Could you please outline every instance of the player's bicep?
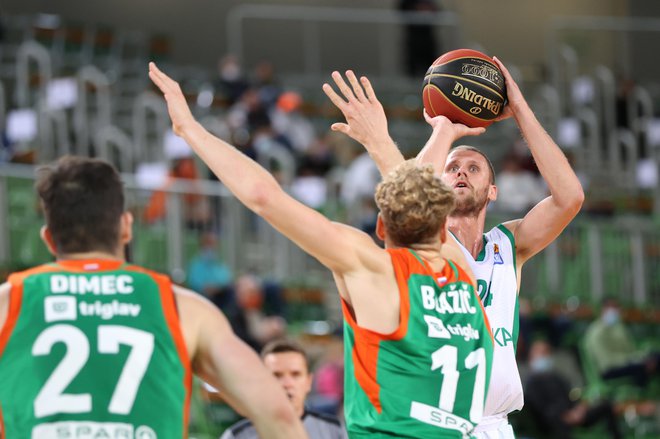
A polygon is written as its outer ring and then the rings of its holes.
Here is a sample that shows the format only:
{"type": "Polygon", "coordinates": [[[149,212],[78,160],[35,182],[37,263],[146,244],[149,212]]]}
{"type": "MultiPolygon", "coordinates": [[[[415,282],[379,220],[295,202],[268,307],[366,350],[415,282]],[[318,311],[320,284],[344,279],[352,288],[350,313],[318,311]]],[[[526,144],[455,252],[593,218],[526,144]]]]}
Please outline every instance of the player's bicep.
{"type": "Polygon", "coordinates": [[[515,238],[517,259],[520,265],[541,251],[560,235],[564,229],[576,215],[578,211],[563,209],[553,202],[552,197],[547,197],[530,210],[524,218],[507,222],[502,225],[511,230],[515,238]]]}

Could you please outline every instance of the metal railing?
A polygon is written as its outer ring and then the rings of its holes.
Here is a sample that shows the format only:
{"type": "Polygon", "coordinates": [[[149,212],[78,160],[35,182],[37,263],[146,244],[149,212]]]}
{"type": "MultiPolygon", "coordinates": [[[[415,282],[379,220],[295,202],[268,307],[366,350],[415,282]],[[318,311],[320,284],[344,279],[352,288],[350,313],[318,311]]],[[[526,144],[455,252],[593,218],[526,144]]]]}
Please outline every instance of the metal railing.
{"type": "MultiPolygon", "coordinates": [[[[157,222],[148,224],[142,220],[142,213],[152,192],[140,186],[131,174],[123,174],[127,196],[127,206],[136,217],[131,255],[135,263],[170,274],[176,281],[184,282],[187,265],[198,249],[201,229],[191,228],[187,216],[191,210],[186,197],[192,193],[206,199],[211,207],[208,228],[219,232],[220,254],[235,273],[249,271],[285,282],[303,282],[312,277],[326,289],[331,304],[335,294],[330,272],[240,204],[221,183],[206,181],[192,183],[180,180],[164,189],[167,196],[166,215],[157,222]]],[[[624,304],[660,308],[660,229],[648,220],[626,220],[608,221],[577,218],[549,248],[529,261],[523,269],[521,294],[531,298],[554,303],[577,299],[583,303],[598,304],[605,296],[618,296],[624,304]]],[[[38,232],[43,220],[39,215],[33,189],[34,167],[13,165],[0,167],[0,211],[8,213],[0,216],[0,265],[16,268],[49,261],[49,257],[39,241],[38,232]]],[[[489,218],[491,222],[508,219],[494,214],[489,218]]]]}

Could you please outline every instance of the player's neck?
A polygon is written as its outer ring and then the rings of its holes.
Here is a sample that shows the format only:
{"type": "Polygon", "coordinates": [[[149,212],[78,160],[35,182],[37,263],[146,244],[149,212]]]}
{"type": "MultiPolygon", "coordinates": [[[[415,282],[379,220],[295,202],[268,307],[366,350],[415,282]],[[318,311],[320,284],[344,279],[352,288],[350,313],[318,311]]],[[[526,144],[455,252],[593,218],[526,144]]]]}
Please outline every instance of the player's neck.
{"type": "Polygon", "coordinates": [[[453,217],[451,216],[447,218],[447,225],[449,230],[472,255],[476,259],[483,247],[483,236],[485,224],[485,208],[475,216],[467,216],[453,217]]]}
{"type": "Polygon", "coordinates": [[[415,251],[418,255],[428,263],[434,271],[438,272],[441,271],[445,264],[445,260],[442,255],[441,250],[441,245],[443,244],[437,245],[440,243],[431,243],[427,244],[418,244],[411,246],[411,249],[415,251]]]}
{"type": "Polygon", "coordinates": [[[111,260],[115,260],[124,261],[124,257],[118,252],[116,253],[112,253],[100,251],[93,251],[91,252],[68,253],[58,254],[56,258],[58,260],[104,260],[106,259],[111,260]]]}

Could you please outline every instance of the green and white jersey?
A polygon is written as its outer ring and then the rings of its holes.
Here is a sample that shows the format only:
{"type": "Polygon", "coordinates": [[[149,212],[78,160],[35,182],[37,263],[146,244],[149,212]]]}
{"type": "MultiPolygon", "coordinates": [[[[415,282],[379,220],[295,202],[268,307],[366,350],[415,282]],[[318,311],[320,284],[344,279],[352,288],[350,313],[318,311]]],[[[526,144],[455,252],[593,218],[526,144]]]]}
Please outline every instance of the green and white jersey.
{"type": "MultiPolygon", "coordinates": [[[[400,325],[392,334],[380,334],[361,327],[356,322],[349,305],[341,301],[345,320],[345,417],[350,439],[414,438],[455,439],[470,437],[475,425],[481,420],[490,371],[493,343],[484,311],[468,275],[452,262],[448,260],[441,273],[436,273],[410,249],[389,249],[400,294],[400,325]]],[[[374,300],[379,300],[378,291],[373,291],[374,300]]]]}
{"type": "Polygon", "coordinates": [[[105,260],[60,261],[10,276],[10,301],[8,318],[0,333],[0,404],[3,439],[83,439],[94,438],[149,439],[186,438],[191,380],[190,363],[181,331],[171,284],[167,277],[118,261],[105,260]]]}
{"type": "Polygon", "coordinates": [[[484,246],[476,261],[467,249],[459,242],[466,258],[477,280],[478,292],[491,325],[495,344],[491,380],[487,395],[482,424],[486,424],[493,418],[501,418],[514,411],[523,409],[523,391],[515,356],[519,330],[518,307],[518,286],[516,270],[515,244],[513,234],[504,226],[500,224],[483,235],[484,246]]]}

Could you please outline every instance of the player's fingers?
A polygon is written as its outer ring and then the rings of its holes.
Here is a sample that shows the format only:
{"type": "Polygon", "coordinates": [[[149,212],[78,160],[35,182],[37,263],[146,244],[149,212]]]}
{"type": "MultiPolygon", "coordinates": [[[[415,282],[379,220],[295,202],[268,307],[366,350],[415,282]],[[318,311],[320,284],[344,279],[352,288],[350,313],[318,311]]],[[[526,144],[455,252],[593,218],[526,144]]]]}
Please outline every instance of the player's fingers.
{"type": "Polygon", "coordinates": [[[432,125],[432,119],[428,113],[427,113],[426,109],[423,109],[423,116],[425,120],[428,124],[432,125]]]}
{"type": "Polygon", "coordinates": [[[326,94],[336,107],[340,109],[340,111],[344,112],[347,104],[335,91],[328,83],[324,83],[322,88],[325,94],[326,94]]]}
{"type": "Polygon", "coordinates": [[[348,135],[350,129],[349,125],[348,125],[344,123],[335,123],[331,125],[331,130],[341,132],[348,135]]]}
{"type": "Polygon", "coordinates": [[[487,130],[483,127],[470,128],[466,127],[466,131],[465,129],[464,134],[466,136],[477,136],[482,134],[487,130]]]}
{"type": "Polygon", "coordinates": [[[366,94],[367,98],[372,102],[378,102],[378,100],[376,96],[372,86],[370,82],[366,76],[362,76],[361,78],[361,82],[366,94]]]}
{"type": "Polygon", "coordinates": [[[507,68],[504,65],[497,57],[493,57],[493,59],[497,64],[500,69],[507,80],[512,79],[511,75],[507,68]]]}
{"type": "Polygon", "coordinates": [[[346,99],[350,102],[356,100],[356,99],[352,91],[345,81],[342,76],[339,72],[336,71],[332,73],[332,77],[340,90],[346,99]]]}
{"type": "Polygon", "coordinates": [[[172,79],[158,68],[155,63],[151,62],[149,65],[149,75],[157,86],[160,88],[163,93],[172,92],[180,92],[180,88],[178,83],[172,79]]]}
{"type": "Polygon", "coordinates": [[[346,76],[348,79],[358,100],[363,102],[367,101],[365,94],[362,87],[358,81],[356,76],[352,70],[346,71],[346,76]]]}

